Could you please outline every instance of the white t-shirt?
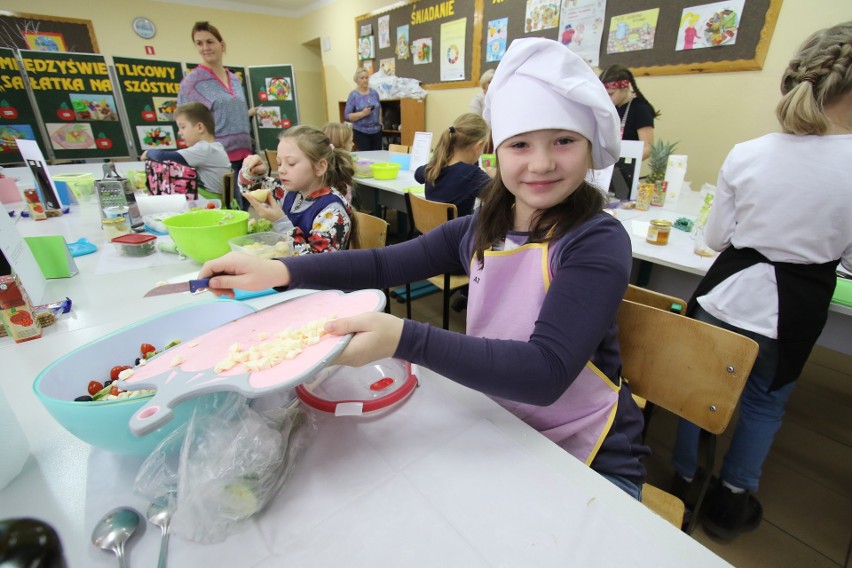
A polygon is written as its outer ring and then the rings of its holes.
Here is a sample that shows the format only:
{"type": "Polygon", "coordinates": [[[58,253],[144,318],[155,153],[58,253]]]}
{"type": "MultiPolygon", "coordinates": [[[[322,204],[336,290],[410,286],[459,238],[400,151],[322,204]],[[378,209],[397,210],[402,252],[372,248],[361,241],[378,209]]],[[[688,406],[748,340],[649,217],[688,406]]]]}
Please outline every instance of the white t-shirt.
{"type": "MultiPolygon", "coordinates": [[[[707,244],[718,252],[732,245],[738,248],[753,248],[772,261],[800,264],[819,264],[839,259],[844,268],[852,271],[852,177],[849,172],[852,155],[852,135],[803,136],[775,133],[734,146],[719,173],[715,198],[705,231],[707,244]]],[[[704,309],[722,321],[773,338],[777,337],[778,298],[774,270],[770,264],[758,264],[731,276],[698,300],[704,309]]]]}
{"type": "Polygon", "coordinates": [[[178,150],[189,166],[197,168],[201,187],[208,191],[216,193],[222,193],[223,187],[223,176],[231,171],[231,164],[227,154],[222,144],[218,142],[199,141],[191,147],[178,150]]]}

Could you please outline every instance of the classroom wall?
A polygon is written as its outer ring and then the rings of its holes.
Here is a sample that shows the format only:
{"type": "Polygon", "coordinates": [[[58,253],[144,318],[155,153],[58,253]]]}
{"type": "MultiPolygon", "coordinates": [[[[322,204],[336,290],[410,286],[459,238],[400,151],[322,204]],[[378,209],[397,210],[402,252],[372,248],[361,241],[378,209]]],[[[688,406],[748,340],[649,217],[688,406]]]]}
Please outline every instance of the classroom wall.
{"type": "MultiPolygon", "coordinates": [[[[227,43],[226,63],[244,65],[292,63],[296,72],[301,122],[316,125],[338,118],[338,104],[354,87],[352,76],[357,65],[355,17],[389,6],[391,0],[337,0],[298,19],[145,0],[92,0],[70,3],[60,0],[39,0],[37,7],[25,0],[4,0],[5,10],[92,19],[102,53],[144,58],[144,45],[154,45],[157,59],[199,61],[188,34],[194,20],[207,19],[219,27],[227,43]],[[138,38],[129,27],[133,17],[141,15],[151,18],[159,29],[156,37],[148,41],[138,38]],[[317,40],[329,37],[330,51],[317,50],[317,40]]],[[[801,41],[814,30],[852,19],[852,4],[847,0],[784,0],[762,71],[642,77],[637,80],[642,91],[662,114],[656,129],[658,138],[679,142],[678,152],[689,155],[687,178],[696,189],[704,183],[714,183],[725,156],[734,144],[777,130],[774,112],[781,72],[801,41]]],[[[477,88],[430,91],[427,97],[426,128],[434,133],[444,129],[460,114],[467,111],[469,102],[477,88]]]]}
{"type": "Polygon", "coordinates": [[[323,85],[322,61],[317,49],[295,40],[291,32],[300,25],[296,19],[247,12],[243,13],[225,10],[145,0],[90,0],[82,1],[52,0],[3,0],[3,10],[92,20],[100,54],[199,63],[200,59],[191,40],[190,32],[195,21],[208,20],[220,30],[226,43],[225,64],[239,66],[280,64],[292,64],[295,71],[300,121],[307,124],[322,124],[326,119],[323,85]],[[131,22],[137,16],[146,16],[157,26],[157,35],[150,40],[142,40],[132,31],[131,22]],[[145,55],[146,44],[155,47],[155,56],[145,55]]]}

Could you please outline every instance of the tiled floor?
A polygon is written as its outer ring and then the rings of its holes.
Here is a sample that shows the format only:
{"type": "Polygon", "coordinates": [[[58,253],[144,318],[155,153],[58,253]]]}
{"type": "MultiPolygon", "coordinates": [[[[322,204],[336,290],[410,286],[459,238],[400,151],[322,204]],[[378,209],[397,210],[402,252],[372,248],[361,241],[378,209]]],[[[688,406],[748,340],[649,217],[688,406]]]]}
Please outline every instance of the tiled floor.
{"type": "MultiPolygon", "coordinates": [[[[714,540],[699,527],[695,532],[694,537],[733,565],[744,568],[829,567],[845,566],[852,532],[852,429],[850,423],[852,404],[852,358],[818,347],[813,354],[788,405],[787,416],[766,463],[758,497],[764,506],[764,521],[758,529],[727,544],[714,540]]],[[[655,453],[648,461],[649,481],[665,488],[672,475],[669,459],[676,421],[664,412],[657,412],[649,432],[649,442],[655,453]]],[[[427,321],[439,328],[442,324],[442,298],[440,292],[413,301],[413,317],[421,321],[427,321]]],[[[464,332],[464,315],[451,311],[451,329],[464,332]]],[[[405,305],[391,299],[392,313],[405,317],[405,305]]],[[[729,435],[723,435],[719,442],[719,462],[729,442],[729,435]]]]}

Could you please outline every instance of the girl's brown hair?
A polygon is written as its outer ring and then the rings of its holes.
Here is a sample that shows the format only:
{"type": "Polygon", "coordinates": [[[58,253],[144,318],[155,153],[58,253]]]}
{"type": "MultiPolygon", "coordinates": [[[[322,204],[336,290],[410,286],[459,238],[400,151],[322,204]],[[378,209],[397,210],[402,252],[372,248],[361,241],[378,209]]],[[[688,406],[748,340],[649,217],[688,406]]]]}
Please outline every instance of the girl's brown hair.
{"type": "Polygon", "coordinates": [[[331,143],[336,148],[341,148],[348,151],[353,147],[353,135],[352,128],[345,123],[335,122],[331,122],[325,124],[322,128],[323,133],[327,135],[331,143]]]}
{"type": "Polygon", "coordinates": [[[782,98],[776,108],[776,115],[784,132],[802,135],[821,135],[827,133],[830,123],[823,110],[852,89],[852,20],[814,33],[802,45],[789,63],[781,79],[782,98]]]}
{"type": "Polygon", "coordinates": [[[214,36],[220,43],[224,41],[222,36],[218,29],[207,21],[197,21],[193,26],[191,34],[191,38],[194,43],[195,39],[194,37],[197,32],[208,32],[214,36]]]}
{"type": "Polygon", "coordinates": [[[432,158],[425,168],[424,177],[428,183],[434,184],[441,172],[450,163],[455,151],[469,148],[480,142],[487,142],[490,131],[488,125],[480,115],[472,113],[466,113],[459,116],[449,128],[441,133],[434,151],[432,158]]]}
{"type": "MultiPolygon", "coordinates": [[[[577,189],[563,201],[548,209],[541,211],[532,219],[529,242],[543,242],[547,240],[556,240],[603,210],[606,200],[602,191],[584,180],[577,189]]],[[[501,177],[498,158],[497,173],[492,183],[488,185],[481,195],[481,205],[474,240],[474,255],[481,266],[484,262],[484,252],[503,239],[513,229],[515,198],[505,185],[501,177]]]]}

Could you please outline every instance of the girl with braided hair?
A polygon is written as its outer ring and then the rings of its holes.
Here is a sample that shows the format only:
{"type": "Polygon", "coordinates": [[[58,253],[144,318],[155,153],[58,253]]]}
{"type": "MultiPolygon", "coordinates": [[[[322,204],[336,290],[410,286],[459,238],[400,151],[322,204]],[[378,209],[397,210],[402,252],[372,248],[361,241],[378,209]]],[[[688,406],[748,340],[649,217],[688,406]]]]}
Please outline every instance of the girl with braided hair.
{"type": "MultiPolygon", "coordinates": [[[[782,98],[776,110],[782,131],[736,145],[726,158],[718,178],[715,202],[706,227],[707,244],[721,253],[696,289],[687,309],[690,316],[753,338],[759,345],[758,355],[742,395],[740,414],[719,477],[708,497],[703,522],[708,532],[724,540],[732,539],[742,532],[756,528],[762,519],[762,507],[753,494],[758,488],[762,467],[784,415],[784,408],[812,348],[823,329],[836,282],[837,262],[852,272],[852,186],[848,174],[848,162],[852,152],[852,21],[816,32],[805,41],[784,72],[781,83],[782,98]]],[[[679,425],[673,457],[676,474],[672,491],[688,501],[694,491],[699,437],[698,427],[683,420],[679,425]]]]}
{"type": "Polygon", "coordinates": [[[456,204],[460,216],[472,214],[476,198],[492,179],[477,164],[485,146],[489,140],[489,126],[479,114],[465,113],[458,117],[450,127],[441,133],[432,157],[429,163],[416,169],[414,176],[417,183],[425,183],[425,195],[428,200],[456,204]]]}

